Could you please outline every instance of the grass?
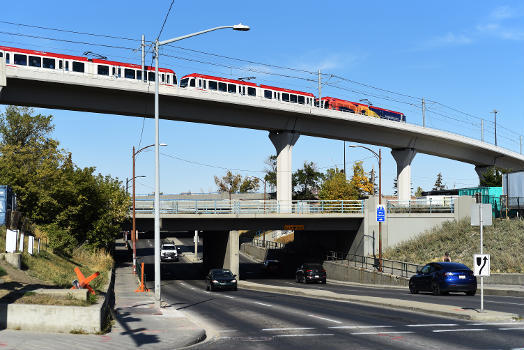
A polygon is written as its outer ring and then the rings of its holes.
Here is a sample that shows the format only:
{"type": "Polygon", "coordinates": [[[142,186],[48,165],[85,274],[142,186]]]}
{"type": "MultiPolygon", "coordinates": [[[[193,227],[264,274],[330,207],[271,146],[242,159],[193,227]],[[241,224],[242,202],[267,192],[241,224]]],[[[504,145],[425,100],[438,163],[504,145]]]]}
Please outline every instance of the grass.
{"type": "Polygon", "coordinates": [[[1,267],[0,268],[0,277],[7,275],[6,271],[1,267]]]}
{"type": "Polygon", "coordinates": [[[283,244],[287,244],[293,242],[294,240],[294,233],[293,233],[283,236],[280,237],[275,240],[275,241],[283,244]]]}
{"type": "Polygon", "coordinates": [[[17,298],[14,302],[16,304],[29,304],[52,305],[56,305],[79,306],[88,306],[92,304],[89,300],[87,301],[80,300],[69,297],[59,297],[50,295],[42,294],[37,294],[33,292],[26,292],[21,298],[17,298]]]}
{"type": "MultiPolygon", "coordinates": [[[[447,222],[412,239],[384,251],[384,258],[422,264],[433,261],[440,261],[445,252],[449,251],[452,261],[463,263],[471,268],[473,267],[473,254],[480,254],[480,235],[479,228],[471,226],[469,218],[458,222],[447,222]]],[[[524,254],[524,221],[516,219],[509,220],[503,219],[493,219],[493,226],[484,227],[483,235],[484,239],[484,254],[491,254],[491,273],[524,273],[524,262],[522,258],[524,254]]]]}

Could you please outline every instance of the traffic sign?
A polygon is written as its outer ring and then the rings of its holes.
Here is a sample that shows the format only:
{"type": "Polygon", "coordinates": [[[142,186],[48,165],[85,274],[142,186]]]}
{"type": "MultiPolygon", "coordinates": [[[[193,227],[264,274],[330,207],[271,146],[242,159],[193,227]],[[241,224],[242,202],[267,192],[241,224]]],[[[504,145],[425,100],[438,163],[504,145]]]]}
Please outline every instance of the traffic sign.
{"type": "Polygon", "coordinates": [[[304,225],[284,225],[284,230],[296,230],[294,231],[300,230],[304,230],[304,225]]]}
{"type": "Polygon", "coordinates": [[[474,254],[474,274],[475,276],[486,277],[490,276],[490,255],[488,254],[474,254]]]}
{"type": "Polygon", "coordinates": [[[376,211],[377,218],[377,222],[384,222],[385,220],[385,209],[383,205],[377,205],[377,213],[376,211]]]}

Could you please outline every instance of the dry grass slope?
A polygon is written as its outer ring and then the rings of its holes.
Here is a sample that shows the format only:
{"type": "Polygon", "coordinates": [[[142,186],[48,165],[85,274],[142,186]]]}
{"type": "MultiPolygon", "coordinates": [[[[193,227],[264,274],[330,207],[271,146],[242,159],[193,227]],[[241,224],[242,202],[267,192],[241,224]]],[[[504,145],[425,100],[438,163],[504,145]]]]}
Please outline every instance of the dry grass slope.
{"type": "MultiPolygon", "coordinates": [[[[422,264],[432,261],[440,261],[445,251],[449,252],[453,261],[464,263],[471,268],[473,264],[473,254],[480,253],[480,232],[478,227],[471,227],[469,219],[456,222],[448,222],[421,235],[384,251],[384,258],[389,259],[405,261],[422,264]]],[[[491,254],[491,272],[514,273],[524,273],[524,262],[522,258],[524,254],[524,221],[515,219],[511,220],[498,219],[493,221],[494,226],[484,227],[484,254],[491,254]]]]}

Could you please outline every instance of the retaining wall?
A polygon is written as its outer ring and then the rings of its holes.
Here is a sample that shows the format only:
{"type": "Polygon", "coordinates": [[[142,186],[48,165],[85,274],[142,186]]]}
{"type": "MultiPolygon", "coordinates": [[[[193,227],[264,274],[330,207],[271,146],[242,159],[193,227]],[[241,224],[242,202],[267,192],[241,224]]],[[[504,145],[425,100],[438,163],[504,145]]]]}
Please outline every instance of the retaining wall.
{"type": "Polygon", "coordinates": [[[352,266],[348,266],[347,263],[343,263],[328,261],[324,261],[323,265],[329,279],[367,284],[401,286],[408,286],[409,279],[391,274],[368,270],[352,266]]]}
{"type": "Polygon", "coordinates": [[[248,243],[242,243],[240,249],[240,251],[260,261],[264,261],[266,257],[267,251],[267,249],[262,247],[253,246],[252,244],[248,243]]]}

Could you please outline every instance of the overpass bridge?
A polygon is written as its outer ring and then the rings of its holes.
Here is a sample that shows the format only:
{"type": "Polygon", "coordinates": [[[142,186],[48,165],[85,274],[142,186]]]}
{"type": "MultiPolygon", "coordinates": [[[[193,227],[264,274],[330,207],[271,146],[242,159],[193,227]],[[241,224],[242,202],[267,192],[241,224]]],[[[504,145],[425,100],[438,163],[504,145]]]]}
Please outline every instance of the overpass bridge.
{"type": "MultiPolygon", "coordinates": [[[[472,164],[480,176],[490,165],[516,170],[524,169],[524,156],[515,152],[464,136],[430,128],[343,112],[246,96],[225,93],[185,89],[174,86],[160,85],[160,117],[164,119],[263,130],[267,130],[277,152],[277,200],[291,201],[291,165],[292,149],[300,135],[304,135],[371,144],[390,148],[397,163],[398,191],[400,200],[410,200],[411,163],[417,152],[451,159],[472,164]]],[[[0,58],[0,103],[49,108],[154,118],[154,86],[140,81],[81,73],[74,73],[40,68],[5,65],[5,58],[0,58]]]]}

